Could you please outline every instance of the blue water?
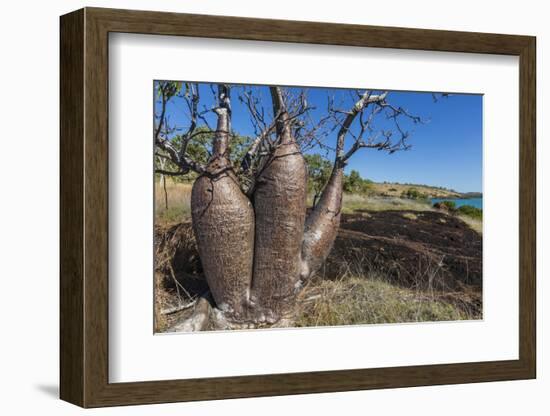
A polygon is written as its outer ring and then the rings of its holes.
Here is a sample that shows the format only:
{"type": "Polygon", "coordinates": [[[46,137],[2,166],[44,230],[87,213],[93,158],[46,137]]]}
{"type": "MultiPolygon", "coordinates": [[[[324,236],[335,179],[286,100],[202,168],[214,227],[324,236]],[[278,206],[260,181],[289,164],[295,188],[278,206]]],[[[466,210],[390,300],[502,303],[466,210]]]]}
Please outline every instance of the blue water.
{"type": "Polygon", "coordinates": [[[477,208],[482,209],[482,198],[459,199],[455,199],[449,198],[450,199],[443,198],[432,198],[431,201],[432,204],[443,201],[451,201],[455,202],[457,208],[464,205],[469,205],[477,208]]]}

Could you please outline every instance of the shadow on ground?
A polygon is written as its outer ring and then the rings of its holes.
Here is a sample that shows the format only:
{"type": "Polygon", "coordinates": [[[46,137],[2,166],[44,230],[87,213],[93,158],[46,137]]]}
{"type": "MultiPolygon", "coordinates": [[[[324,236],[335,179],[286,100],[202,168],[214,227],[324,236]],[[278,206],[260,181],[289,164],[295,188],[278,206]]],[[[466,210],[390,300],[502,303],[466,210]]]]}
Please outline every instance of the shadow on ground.
{"type": "Polygon", "coordinates": [[[37,390],[46,395],[51,397],[52,398],[58,399],[59,397],[59,385],[54,385],[40,384],[35,386],[36,390],[37,390]]]}

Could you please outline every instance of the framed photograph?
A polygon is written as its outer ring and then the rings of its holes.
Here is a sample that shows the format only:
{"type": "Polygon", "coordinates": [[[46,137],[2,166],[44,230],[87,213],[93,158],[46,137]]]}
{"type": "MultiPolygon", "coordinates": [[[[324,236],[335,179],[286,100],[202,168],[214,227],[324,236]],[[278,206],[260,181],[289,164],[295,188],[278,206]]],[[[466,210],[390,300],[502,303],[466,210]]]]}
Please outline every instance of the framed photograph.
{"type": "Polygon", "coordinates": [[[536,378],[535,287],[535,106],[535,37],[91,8],[84,8],[61,17],[61,352],[61,399],[85,407],[93,407],[536,378]]]}

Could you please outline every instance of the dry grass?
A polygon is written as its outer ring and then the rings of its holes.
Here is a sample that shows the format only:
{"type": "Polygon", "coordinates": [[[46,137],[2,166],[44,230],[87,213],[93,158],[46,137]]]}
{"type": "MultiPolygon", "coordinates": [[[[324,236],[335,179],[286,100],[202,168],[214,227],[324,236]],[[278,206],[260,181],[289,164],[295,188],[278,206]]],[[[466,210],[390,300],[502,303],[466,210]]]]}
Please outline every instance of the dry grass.
{"type": "Polygon", "coordinates": [[[155,215],[157,224],[172,224],[181,222],[190,218],[191,216],[190,202],[192,183],[179,183],[167,178],[166,185],[167,203],[168,207],[166,207],[165,193],[163,188],[157,181],[155,184],[155,215]]]}
{"type": "Polygon", "coordinates": [[[429,261],[422,262],[423,267],[416,271],[409,286],[400,285],[390,277],[388,272],[377,267],[361,252],[350,260],[338,258],[329,270],[325,267],[308,284],[299,296],[296,326],[337,326],[342,325],[448,321],[482,319],[481,300],[481,288],[459,284],[456,289],[450,289],[445,282],[445,274],[440,265],[429,261]]]}
{"type": "Polygon", "coordinates": [[[178,316],[160,312],[193,302],[200,294],[206,292],[207,286],[203,276],[195,240],[190,222],[186,221],[176,225],[155,227],[155,332],[163,332],[178,316]]]}
{"type": "Polygon", "coordinates": [[[372,275],[350,277],[337,280],[319,280],[311,285],[303,294],[303,300],[299,304],[299,311],[296,326],[336,326],[343,325],[448,321],[472,319],[479,319],[480,315],[461,308],[450,302],[443,300],[438,293],[402,288],[384,281],[383,276],[372,275]]]}
{"type": "Polygon", "coordinates": [[[408,212],[405,213],[401,215],[405,218],[413,221],[418,219],[418,216],[412,213],[408,212]]]}
{"type": "Polygon", "coordinates": [[[460,197],[458,193],[445,189],[436,188],[422,185],[411,185],[392,183],[372,183],[372,191],[377,194],[389,197],[400,197],[402,193],[412,188],[423,194],[427,195],[433,198],[439,198],[460,197]]]}
{"type": "Polygon", "coordinates": [[[353,213],[359,211],[375,211],[398,210],[403,210],[422,211],[433,210],[429,202],[418,201],[409,199],[400,198],[372,197],[355,194],[344,194],[343,199],[343,206],[342,211],[345,213],[353,213]]]}
{"type": "Polygon", "coordinates": [[[471,216],[463,215],[458,215],[458,217],[472,229],[480,234],[484,233],[483,232],[482,220],[470,217],[471,216]]]}

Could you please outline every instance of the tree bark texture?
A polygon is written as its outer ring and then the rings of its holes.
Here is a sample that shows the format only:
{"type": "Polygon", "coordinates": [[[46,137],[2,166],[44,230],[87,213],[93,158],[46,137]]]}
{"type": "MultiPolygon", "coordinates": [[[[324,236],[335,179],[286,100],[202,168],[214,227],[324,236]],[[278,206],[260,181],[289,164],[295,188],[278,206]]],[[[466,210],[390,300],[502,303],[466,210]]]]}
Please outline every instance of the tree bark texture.
{"type": "Polygon", "coordinates": [[[238,181],[232,169],[228,154],[229,126],[229,117],[227,108],[220,108],[216,110],[218,114],[218,122],[213,149],[213,155],[209,162],[205,173],[198,177],[193,186],[191,200],[193,227],[204,272],[214,300],[218,308],[228,316],[237,319],[243,319],[246,312],[252,275],[254,240],[254,213],[251,202],[242,192],[238,181]]]}
{"type": "Polygon", "coordinates": [[[251,296],[252,301],[262,307],[270,310],[279,317],[285,313],[285,307],[293,305],[292,299],[299,281],[301,262],[301,250],[305,220],[307,181],[305,161],[298,145],[292,135],[288,115],[284,108],[282,97],[278,88],[272,88],[272,95],[274,103],[274,114],[280,114],[277,124],[278,144],[258,177],[253,197],[255,214],[255,234],[254,267],[251,296]]]}
{"type": "Polygon", "coordinates": [[[313,208],[306,220],[304,236],[302,248],[302,266],[300,276],[301,280],[306,280],[322,266],[331,251],[339,229],[342,204],[343,182],[343,167],[336,164],[318,202],[313,208]]]}

